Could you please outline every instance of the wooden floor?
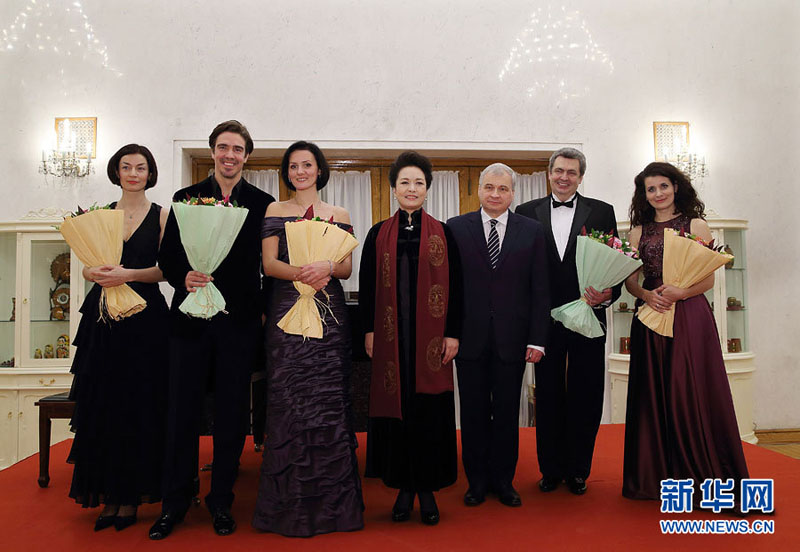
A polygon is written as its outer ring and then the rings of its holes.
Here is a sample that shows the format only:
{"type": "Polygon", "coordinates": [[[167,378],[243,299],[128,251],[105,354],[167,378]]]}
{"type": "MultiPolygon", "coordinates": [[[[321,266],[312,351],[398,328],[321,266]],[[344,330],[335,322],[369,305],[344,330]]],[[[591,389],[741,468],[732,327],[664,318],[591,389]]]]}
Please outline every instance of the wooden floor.
{"type": "Polygon", "coordinates": [[[793,429],[789,430],[773,430],[757,431],[756,435],[759,441],[757,446],[780,453],[795,459],[800,459],[800,430],[793,429]]]}

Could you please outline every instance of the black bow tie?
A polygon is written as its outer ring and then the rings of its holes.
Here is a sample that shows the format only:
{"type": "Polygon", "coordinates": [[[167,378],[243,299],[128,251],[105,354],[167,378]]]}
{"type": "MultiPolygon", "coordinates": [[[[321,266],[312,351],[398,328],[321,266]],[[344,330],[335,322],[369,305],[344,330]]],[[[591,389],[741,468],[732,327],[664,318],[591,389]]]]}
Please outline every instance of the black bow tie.
{"type": "Polygon", "coordinates": [[[558,201],[554,198],[552,198],[552,204],[553,208],[563,207],[572,208],[575,200],[573,199],[570,200],[565,202],[560,202],[558,201]]]}

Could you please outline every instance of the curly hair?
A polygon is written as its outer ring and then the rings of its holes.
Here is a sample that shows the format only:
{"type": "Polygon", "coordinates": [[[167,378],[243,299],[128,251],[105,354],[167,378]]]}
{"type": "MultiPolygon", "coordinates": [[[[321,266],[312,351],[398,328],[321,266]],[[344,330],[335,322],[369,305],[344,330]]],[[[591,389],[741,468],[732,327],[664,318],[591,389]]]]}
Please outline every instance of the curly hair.
{"type": "Polygon", "coordinates": [[[668,179],[676,188],[674,199],[674,208],[676,213],[690,217],[704,219],[704,213],[705,205],[699,198],[688,177],[676,167],[671,164],[663,162],[651,162],[634,178],[635,188],[629,212],[631,226],[638,226],[653,221],[655,216],[655,209],[647,202],[645,183],[646,178],[656,176],[662,176],[668,179]]]}
{"type": "Polygon", "coordinates": [[[411,166],[419,168],[424,174],[426,182],[426,189],[429,189],[432,183],[432,165],[430,160],[425,156],[415,151],[405,151],[399,155],[391,165],[389,172],[390,187],[395,189],[398,176],[401,169],[411,166]]]}

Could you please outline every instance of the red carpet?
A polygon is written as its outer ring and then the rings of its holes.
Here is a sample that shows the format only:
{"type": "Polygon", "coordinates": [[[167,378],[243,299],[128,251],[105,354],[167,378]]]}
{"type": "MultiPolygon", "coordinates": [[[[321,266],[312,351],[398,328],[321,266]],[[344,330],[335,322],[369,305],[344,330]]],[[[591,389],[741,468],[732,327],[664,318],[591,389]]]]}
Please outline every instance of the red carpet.
{"type": "MultiPolygon", "coordinates": [[[[359,532],[322,535],[309,539],[294,539],[255,531],[249,525],[255,501],[260,455],[254,453],[249,440],[242,458],[242,467],[235,491],[237,495],[233,513],[240,527],[230,538],[214,535],[206,508],[194,508],[166,541],[150,542],[146,532],[160,511],[158,504],[140,507],[138,524],[119,533],[112,528],[95,534],[92,527],[100,509],[82,509],[67,497],[72,468],[65,463],[70,441],[53,446],[51,454],[51,481],[48,489],[38,488],[38,455],[0,472],[2,534],[0,551],[140,550],[284,550],[299,551],[310,550],[429,550],[434,552],[484,550],[681,550],[758,550],[787,551],[800,549],[800,461],[745,443],[745,452],[752,477],[775,479],[775,516],[754,515],[747,519],[774,519],[774,535],[661,535],[659,519],[734,519],[701,511],[678,515],[660,514],[657,501],[630,501],[621,496],[623,425],[603,425],[600,430],[588,493],[580,498],[572,495],[563,487],[545,496],[534,487],[538,476],[534,429],[521,429],[519,465],[515,482],[523,501],[522,508],[510,509],[491,498],[479,508],[466,508],[461,501],[467,484],[462,471],[457,484],[437,494],[442,522],[433,528],[421,525],[416,509],[411,521],[397,525],[387,519],[396,493],[375,480],[364,480],[365,529],[359,532]]],[[[201,462],[211,461],[211,440],[204,437],[201,443],[201,462]]],[[[208,492],[209,474],[203,472],[201,494],[208,492]]],[[[364,435],[360,435],[359,461],[363,471],[364,435]]]]}

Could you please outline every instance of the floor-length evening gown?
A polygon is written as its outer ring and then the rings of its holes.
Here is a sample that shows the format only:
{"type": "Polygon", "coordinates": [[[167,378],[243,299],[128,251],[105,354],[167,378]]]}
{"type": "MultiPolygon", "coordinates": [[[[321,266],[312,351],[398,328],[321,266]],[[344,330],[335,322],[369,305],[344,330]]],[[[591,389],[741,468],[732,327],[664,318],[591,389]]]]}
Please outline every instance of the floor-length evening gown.
{"type": "MultiPolygon", "coordinates": [[[[81,308],[82,316],[74,342],[77,349],[71,370],[74,375],[70,398],[77,402],[71,423],[75,436],[68,459],[75,466],[69,496],[86,508],[105,504],[137,505],[143,502],[157,502],[161,496],[161,467],[163,462],[168,350],[168,307],[157,283],[129,282],[129,286],[148,302],[145,310],[119,321],[100,320],[99,301],[102,288],[96,283],[87,295],[81,308]]],[[[127,268],[148,268],[156,265],[160,234],[160,206],[153,203],[144,220],[124,244],[120,264],[127,268]]]]}
{"type": "MultiPolygon", "coordinates": [[[[336,531],[351,531],[363,528],[363,502],[356,456],[357,443],[354,431],[350,389],[351,361],[351,338],[343,290],[339,281],[334,277],[326,287],[333,316],[328,312],[324,319],[322,340],[287,334],[276,325],[295,303],[298,294],[291,281],[274,279],[265,328],[267,351],[267,426],[257,503],[253,523],[256,528],[289,536],[309,536],[336,531]]],[[[262,229],[262,238],[279,236],[279,260],[289,263],[284,223],[297,217],[266,217],[262,229]]],[[[327,301],[321,292],[316,295],[321,301],[327,301]]],[[[337,223],[347,230],[351,226],[337,223]]]]}
{"type": "MultiPolygon", "coordinates": [[[[455,423],[454,396],[452,391],[434,395],[416,392],[415,367],[412,359],[416,358],[416,333],[415,318],[421,225],[421,209],[412,213],[412,225],[401,224],[398,233],[397,256],[397,286],[399,362],[402,419],[375,417],[369,419],[365,476],[380,478],[390,488],[422,492],[437,491],[454,483],[457,478],[457,445],[455,423]]],[[[374,322],[376,274],[376,240],[383,221],[372,227],[364,243],[359,286],[360,315],[366,331],[373,331],[374,322]]],[[[461,331],[462,287],[458,249],[447,226],[443,225],[449,254],[450,290],[445,336],[459,338],[461,331]]]]}
{"type": "MultiPolygon", "coordinates": [[[[748,474],[713,313],[703,294],[675,303],[674,338],[668,338],[655,333],[634,317],[631,330],[630,370],[627,399],[623,484],[623,495],[629,498],[657,500],[660,496],[660,481],[669,478],[682,479],[693,478],[695,485],[695,501],[702,497],[697,487],[706,478],[733,478],[737,483],[748,474]]],[[[689,232],[691,219],[682,215],[667,222],[644,224],[639,249],[643,265],[645,289],[654,289],[662,284],[663,236],[665,227],[689,232]]]]}

